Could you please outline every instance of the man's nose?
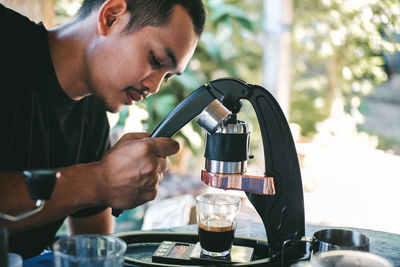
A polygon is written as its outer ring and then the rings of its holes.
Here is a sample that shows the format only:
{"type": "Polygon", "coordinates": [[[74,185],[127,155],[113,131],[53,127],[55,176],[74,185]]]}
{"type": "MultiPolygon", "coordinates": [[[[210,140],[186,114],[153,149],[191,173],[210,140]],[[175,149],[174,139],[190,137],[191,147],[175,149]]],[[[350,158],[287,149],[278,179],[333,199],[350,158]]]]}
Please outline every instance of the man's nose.
{"type": "Polygon", "coordinates": [[[148,88],[150,94],[153,94],[158,92],[161,84],[163,80],[165,74],[163,73],[153,73],[153,74],[146,78],[143,82],[143,86],[148,88]]]}

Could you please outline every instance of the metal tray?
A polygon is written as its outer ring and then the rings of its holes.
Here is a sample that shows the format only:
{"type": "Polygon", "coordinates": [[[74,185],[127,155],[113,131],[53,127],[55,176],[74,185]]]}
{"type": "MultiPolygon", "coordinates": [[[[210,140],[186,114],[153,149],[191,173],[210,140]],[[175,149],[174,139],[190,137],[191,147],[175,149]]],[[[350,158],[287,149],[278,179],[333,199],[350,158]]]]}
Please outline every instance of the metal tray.
{"type": "MultiPolygon", "coordinates": [[[[165,240],[180,242],[192,243],[194,244],[198,242],[198,238],[197,234],[169,232],[127,232],[123,233],[118,233],[113,235],[124,240],[127,244],[127,250],[125,256],[125,263],[129,266],[128,264],[139,266],[177,266],[179,265],[152,262],[152,255],[161,243],[165,240]]],[[[252,261],[247,263],[223,264],[217,266],[281,266],[280,261],[271,257],[270,258],[268,245],[266,241],[256,238],[246,238],[236,237],[233,243],[234,245],[251,247],[254,248],[254,256],[252,261]]],[[[213,265],[200,265],[203,266],[215,266],[213,265]]],[[[185,265],[188,266],[197,266],[195,265],[185,265]]]]}

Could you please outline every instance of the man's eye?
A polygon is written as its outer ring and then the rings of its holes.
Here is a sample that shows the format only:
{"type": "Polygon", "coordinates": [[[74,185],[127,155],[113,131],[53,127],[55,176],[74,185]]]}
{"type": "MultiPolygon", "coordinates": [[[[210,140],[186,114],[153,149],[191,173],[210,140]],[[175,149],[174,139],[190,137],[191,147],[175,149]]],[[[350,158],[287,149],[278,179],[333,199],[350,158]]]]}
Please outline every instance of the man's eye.
{"type": "Polygon", "coordinates": [[[157,59],[153,52],[150,52],[150,62],[153,67],[158,68],[162,67],[162,66],[161,62],[157,59]]]}

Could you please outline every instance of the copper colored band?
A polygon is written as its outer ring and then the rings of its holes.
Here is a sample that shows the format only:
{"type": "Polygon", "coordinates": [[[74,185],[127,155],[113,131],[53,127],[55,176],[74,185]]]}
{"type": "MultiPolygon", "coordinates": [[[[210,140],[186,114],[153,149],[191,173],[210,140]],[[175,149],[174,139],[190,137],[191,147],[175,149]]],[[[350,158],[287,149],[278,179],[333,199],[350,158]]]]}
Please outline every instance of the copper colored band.
{"type": "Polygon", "coordinates": [[[229,174],[215,173],[211,173],[203,169],[202,171],[201,178],[204,183],[212,187],[223,189],[227,189],[238,190],[247,192],[252,193],[264,195],[275,195],[274,177],[267,177],[251,175],[241,174],[229,174]]]}

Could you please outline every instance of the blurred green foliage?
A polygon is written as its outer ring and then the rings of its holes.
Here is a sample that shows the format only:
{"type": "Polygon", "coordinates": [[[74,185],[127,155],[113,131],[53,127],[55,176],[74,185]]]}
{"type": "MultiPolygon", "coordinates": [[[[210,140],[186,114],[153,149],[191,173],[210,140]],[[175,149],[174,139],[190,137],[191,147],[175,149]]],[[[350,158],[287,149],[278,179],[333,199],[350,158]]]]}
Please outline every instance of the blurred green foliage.
{"type": "Polygon", "coordinates": [[[293,36],[293,67],[291,121],[298,123],[302,126],[303,134],[310,136],[315,132],[315,122],[330,116],[333,101],[339,99],[343,101],[346,112],[351,113],[357,113],[362,98],[372,92],[377,85],[387,80],[387,76],[383,68],[385,61],[383,57],[384,53],[393,53],[400,50],[400,46],[394,38],[395,34],[400,34],[400,2],[396,0],[362,0],[294,0],[293,36]]]}
{"type": "Polygon", "coordinates": [[[54,21],[55,25],[58,25],[63,24],[71,20],[75,15],[79,9],[83,0],[55,0],[54,4],[54,8],[56,15],[54,21]]]}

